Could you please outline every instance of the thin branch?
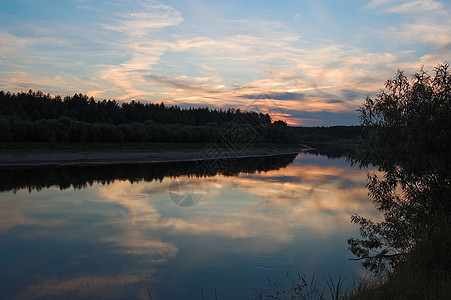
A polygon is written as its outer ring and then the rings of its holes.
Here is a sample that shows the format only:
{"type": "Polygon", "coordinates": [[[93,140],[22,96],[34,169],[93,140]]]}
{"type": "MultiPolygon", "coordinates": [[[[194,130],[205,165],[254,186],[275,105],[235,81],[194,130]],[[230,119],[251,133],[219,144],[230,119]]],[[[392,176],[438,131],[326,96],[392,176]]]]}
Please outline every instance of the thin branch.
{"type": "Polygon", "coordinates": [[[358,258],[349,258],[349,260],[356,261],[362,260],[365,259],[385,258],[390,258],[398,256],[409,255],[411,254],[409,253],[397,253],[395,254],[388,254],[382,255],[370,256],[366,256],[358,258]]]}

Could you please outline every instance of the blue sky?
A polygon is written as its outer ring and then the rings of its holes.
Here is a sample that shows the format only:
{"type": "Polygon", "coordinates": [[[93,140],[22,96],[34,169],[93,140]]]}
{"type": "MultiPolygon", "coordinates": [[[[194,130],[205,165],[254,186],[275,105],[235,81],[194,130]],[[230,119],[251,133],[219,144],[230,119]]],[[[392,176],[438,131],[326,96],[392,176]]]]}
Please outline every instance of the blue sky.
{"type": "Polygon", "coordinates": [[[121,101],[136,100],[158,102],[181,106],[206,106],[225,109],[230,107],[267,112],[291,124],[304,125],[345,125],[358,124],[357,109],[366,96],[373,96],[384,87],[384,81],[393,76],[398,68],[411,74],[423,67],[430,72],[438,63],[451,62],[451,1],[419,0],[344,0],[289,1],[185,0],[160,1],[116,0],[1,0],[0,5],[0,90],[15,92],[31,89],[64,96],[79,93],[89,94],[97,100],[114,99],[121,101]]]}

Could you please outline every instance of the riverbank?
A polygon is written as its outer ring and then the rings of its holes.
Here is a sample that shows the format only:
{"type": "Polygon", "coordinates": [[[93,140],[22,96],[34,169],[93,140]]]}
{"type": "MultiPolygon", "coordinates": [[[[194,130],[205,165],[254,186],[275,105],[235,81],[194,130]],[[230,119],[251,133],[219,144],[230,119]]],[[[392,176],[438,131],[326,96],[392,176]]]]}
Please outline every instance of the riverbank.
{"type": "Polygon", "coordinates": [[[0,143],[0,154],[29,154],[52,153],[67,153],[86,152],[90,153],[99,152],[158,152],[177,151],[184,152],[201,151],[213,144],[217,148],[227,150],[251,150],[274,149],[288,149],[300,147],[300,143],[245,143],[235,144],[229,143],[225,144],[217,143],[104,143],[100,142],[92,143],[73,143],[67,142],[63,143],[25,142],[16,143],[0,143]]]}
{"type": "Polygon", "coordinates": [[[44,153],[0,154],[0,166],[32,166],[55,165],[75,165],[98,164],[144,163],[152,163],[175,162],[204,160],[221,159],[231,159],[253,157],[259,157],[292,154],[300,152],[301,148],[281,149],[252,149],[246,150],[242,149],[230,150],[226,150],[214,147],[214,145],[210,145],[201,150],[191,151],[167,151],[145,152],[66,152],[44,153]]]}

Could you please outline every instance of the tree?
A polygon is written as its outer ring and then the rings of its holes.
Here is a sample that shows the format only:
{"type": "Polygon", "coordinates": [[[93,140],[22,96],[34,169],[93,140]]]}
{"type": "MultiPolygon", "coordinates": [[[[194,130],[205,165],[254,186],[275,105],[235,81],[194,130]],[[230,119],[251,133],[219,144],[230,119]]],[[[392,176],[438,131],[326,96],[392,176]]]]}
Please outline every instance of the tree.
{"type": "Polygon", "coordinates": [[[423,171],[445,173],[449,174],[451,166],[448,158],[451,145],[451,76],[449,64],[445,63],[437,66],[433,78],[422,69],[409,79],[405,76],[403,71],[398,71],[395,78],[386,82],[386,90],[378,94],[375,100],[368,97],[363,105],[359,110],[362,124],[366,130],[366,135],[361,153],[363,159],[385,167],[391,166],[394,162],[401,165],[405,168],[410,167],[409,171],[418,173],[423,171]]]}
{"type": "Polygon", "coordinates": [[[451,157],[449,153],[451,146],[451,76],[449,64],[445,63],[437,66],[434,71],[434,75],[430,76],[422,69],[410,78],[406,77],[402,71],[398,71],[395,78],[386,82],[386,89],[378,94],[374,100],[368,97],[359,110],[366,137],[355,161],[364,166],[372,163],[378,166],[382,175],[369,174],[368,179],[369,194],[375,205],[383,214],[384,220],[376,222],[360,216],[352,216],[351,221],[360,225],[361,238],[350,238],[348,242],[350,249],[365,266],[376,274],[384,274],[392,278],[399,278],[400,274],[414,274],[413,280],[436,284],[435,292],[440,290],[440,284],[446,281],[449,286],[451,275],[451,157]]]}

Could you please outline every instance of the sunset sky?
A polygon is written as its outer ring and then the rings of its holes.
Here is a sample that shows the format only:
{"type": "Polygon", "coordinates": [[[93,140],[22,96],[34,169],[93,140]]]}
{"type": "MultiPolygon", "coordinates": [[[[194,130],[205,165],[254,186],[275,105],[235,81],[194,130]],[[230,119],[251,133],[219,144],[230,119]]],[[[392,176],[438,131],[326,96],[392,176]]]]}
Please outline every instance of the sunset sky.
{"type": "Polygon", "coordinates": [[[98,100],[108,99],[149,101],[181,106],[206,106],[226,109],[230,107],[266,112],[293,125],[318,126],[358,124],[357,109],[366,96],[373,96],[384,87],[384,81],[393,76],[399,67],[409,75],[423,67],[430,72],[438,63],[451,62],[451,1],[417,0],[410,1],[400,0],[317,0],[313,1],[293,0],[171,0],[165,1],[109,0],[0,0],[0,90],[16,92],[32,89],[63,96],[78,93],[88,94],[98,100]]]}

